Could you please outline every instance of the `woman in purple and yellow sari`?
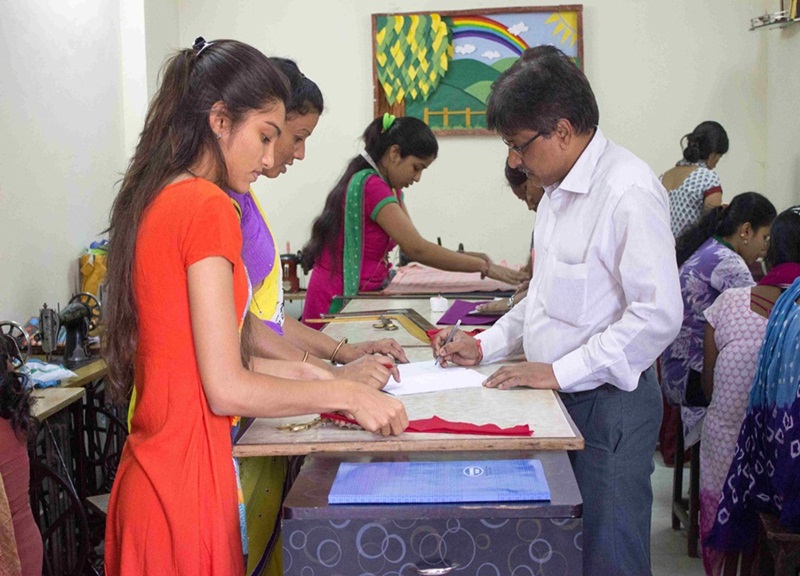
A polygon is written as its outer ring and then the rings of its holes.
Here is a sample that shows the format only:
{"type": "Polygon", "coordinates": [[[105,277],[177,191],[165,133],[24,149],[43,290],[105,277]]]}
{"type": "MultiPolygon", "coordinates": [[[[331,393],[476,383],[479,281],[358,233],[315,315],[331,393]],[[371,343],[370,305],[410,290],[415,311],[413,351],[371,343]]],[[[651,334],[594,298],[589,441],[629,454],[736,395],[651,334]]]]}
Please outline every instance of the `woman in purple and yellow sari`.
{"type": "MultiPolygon", "coordinates": [[[[343,377],[352,379],[375,388],[382,388],[395,371],[394,361],[407,362],[406,354],[395,340],[389,339],[351,344],[334,340],[324,334],[309,328],[284,313],[283,276],[277,244],[264,211],[251,188],[246,194],[228,192],[239,214],[243,241],[242,256],[252,288],[253,296],[242,334],[252,355],[264,358],[307,362],[343,377]]],[[[279,535],[280,509],[284,495],[295,475],[290,472],[291,464],[283,457],[247,458],[239,461],[247,529],[248,551],[247,573],[255,575],[267,574],[272,575],[282,574],[279,535]]],[[[289,81],[291,94],[286,106],[286,120],[283,131],[275,147],[275,164],[261,173],[272,180],[286,172],[288,166],[305,157],[305,142],[315,129],[324,106],[322,94],[314,82],[303,75],[292,60],[272,58],[272,62],[282,71],[289,81]]]]}

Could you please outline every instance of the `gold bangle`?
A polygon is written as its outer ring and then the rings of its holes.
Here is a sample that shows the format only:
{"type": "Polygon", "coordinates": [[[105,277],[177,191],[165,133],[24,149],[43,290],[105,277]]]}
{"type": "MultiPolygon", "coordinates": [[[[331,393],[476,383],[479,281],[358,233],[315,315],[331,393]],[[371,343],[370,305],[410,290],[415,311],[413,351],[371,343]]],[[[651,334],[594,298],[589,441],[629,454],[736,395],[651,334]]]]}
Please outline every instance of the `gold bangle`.
{"type": "Polygon", "coordinates": [[[304,355],[301,361],[301,363],[305,363],[307,360],[309,356],[309,351],[305,351],[304,355]]]}
{"type": "Polygon", "coordinates": [[[348,342],[348,339],[349,338],[345,337],[340,340],[338,344],[334,350],[330,358],[330,362],[334,364],[336,355],[342,346],[343,345],[348,342]]]}

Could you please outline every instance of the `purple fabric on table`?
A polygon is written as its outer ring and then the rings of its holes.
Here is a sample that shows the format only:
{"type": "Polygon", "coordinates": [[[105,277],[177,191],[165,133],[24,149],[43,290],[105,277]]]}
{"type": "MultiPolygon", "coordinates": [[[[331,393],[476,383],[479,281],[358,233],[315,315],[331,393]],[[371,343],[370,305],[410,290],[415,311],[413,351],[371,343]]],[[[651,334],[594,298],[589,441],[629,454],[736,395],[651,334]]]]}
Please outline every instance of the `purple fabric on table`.
{"type": "Polygon", "coordinates": [[[440,325],[455,325],[460,318],[462,325],[490,325],[495,323],[500,316],[494,314],[490,315],[469,315],[468,313],[475,309],[479,305],[487,302],[472,302],[461,300],[455,300],[449,309],[443,315],[437,323],[440,325]]]}

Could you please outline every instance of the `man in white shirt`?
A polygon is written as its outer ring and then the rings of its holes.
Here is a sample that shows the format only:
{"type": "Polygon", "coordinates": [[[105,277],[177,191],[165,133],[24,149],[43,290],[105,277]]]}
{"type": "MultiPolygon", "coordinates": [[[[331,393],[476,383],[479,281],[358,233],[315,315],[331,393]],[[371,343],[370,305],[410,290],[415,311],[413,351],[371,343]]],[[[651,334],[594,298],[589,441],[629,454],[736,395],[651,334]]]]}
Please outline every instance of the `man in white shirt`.
{"type": "Polygon", "coordinates": [[[500,368],[484,385],[503,389],[519,386],[556,389],[585,439],[585,450],[569,453],[584,502],[583,533],[584,573],[588,575],[650,575],[650,538],[653,456],[662,414],[662,397],[652,364],[678,333],[682,319],[682,303],[666,192],[650,168],[639,158],[605,138],[598,126],[599,114],[594,95],[584,74],[558,48],[543,46],[530,49],[494,83],[488,105],[486,122],[500,133],[509,149],[508,165],[523,170],[545,185],[545,195],[539,205],[534,234],[535,263],[527,297],[490,329],[473,339],[460,331],[449,345],[441,347],[446,332],[434,340],[434,352],[444,355],[442,364],[470,365],[493,362],[524,352],[528,361],[500,368]]]}

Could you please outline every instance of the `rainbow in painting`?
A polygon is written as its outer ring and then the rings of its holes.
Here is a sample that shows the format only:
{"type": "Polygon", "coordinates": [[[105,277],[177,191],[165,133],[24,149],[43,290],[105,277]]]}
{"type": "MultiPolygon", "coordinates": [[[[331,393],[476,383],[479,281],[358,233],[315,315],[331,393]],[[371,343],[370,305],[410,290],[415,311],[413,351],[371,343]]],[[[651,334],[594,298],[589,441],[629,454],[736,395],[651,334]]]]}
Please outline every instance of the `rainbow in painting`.
{"type": "Polygon", "coordinates": [[[506,26],[490,18],[482,16],[466,16],[452,18],[452,27],[454,39],[463,39],[469,37],[478,37],[501,45],[507,48],[517,55],[521,55],[523,51],[529,47],[527,43],[518,36],[512,34],[506,26]]]}

